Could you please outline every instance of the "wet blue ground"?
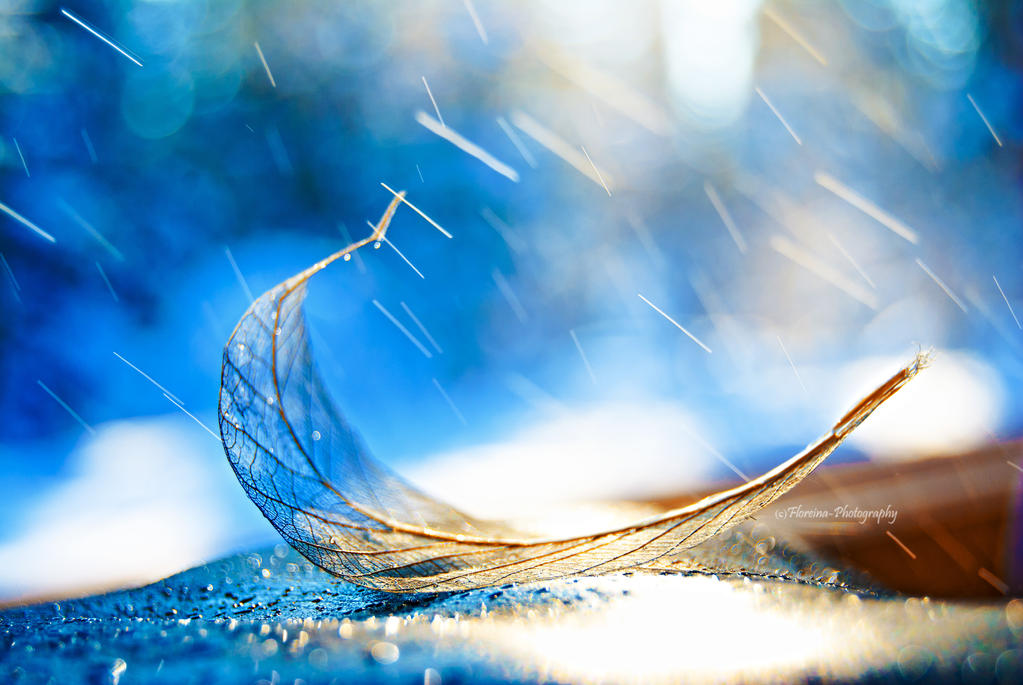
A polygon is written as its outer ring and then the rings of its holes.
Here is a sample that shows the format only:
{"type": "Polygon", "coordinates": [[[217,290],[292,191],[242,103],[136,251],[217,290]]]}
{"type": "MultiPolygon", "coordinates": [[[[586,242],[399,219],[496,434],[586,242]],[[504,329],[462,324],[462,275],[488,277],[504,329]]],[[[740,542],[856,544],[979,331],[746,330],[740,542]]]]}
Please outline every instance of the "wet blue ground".
{"type": "Polygon", "coordinates": [[[1023,605],[945,603],[905,598],[873,588],[864,581],[797,552],[748,527],[657,569],[593,578],[571,578],[544,584],[502,586],[461,593],[396,595],[359,588],[323,573],[283,545],[194,568],[146,587],[73,600],[9,609],[0,615],[0,681],[32,683],[294,683],[367,682],[400,683],[639,680],[804,679],[811,677],[907,682],[923,677],[949,680],[1018,682],[1023,605]],[[764,659],[756,644],[778,640],[780,657],[764,659]],[[706,650],[722,648],[736,657],[706,660],[706,650]],[[609,674],[586,667],[609,658],[609,674]]]}

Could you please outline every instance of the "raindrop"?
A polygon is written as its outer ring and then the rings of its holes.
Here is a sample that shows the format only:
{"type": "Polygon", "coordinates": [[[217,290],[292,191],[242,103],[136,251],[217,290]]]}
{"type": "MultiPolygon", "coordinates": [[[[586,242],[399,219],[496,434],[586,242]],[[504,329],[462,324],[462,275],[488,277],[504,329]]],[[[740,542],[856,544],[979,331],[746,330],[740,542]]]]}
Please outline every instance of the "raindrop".
{"type": "Polygon", "coordinates": [[[326,669],[328,662],[328,654],[323,648],[316,648],[309,653],[309,662],[313,667],[321,670],[326,669]]]}
{"type": "Polygon", "coordinates": [[[899,652],[897,659],[897,666],[902,676],[908,680],[917,680],[923,677],[930,668],[934,659],[934,655],[930,651],[925,648],[909,645],[902,648],[899,652]]]}
{"type": "Polygon", "coordinates": [[[346,618],[347,619],[343,619],[338,629],[338,634],[341,639],[351,639],[354,634],[354,627],[350,620],[346,618]]]}
{"type": "Polygon", "coordinates": [[[373,658],[379,663],[385,665],[391,664],[397,661],[400,655],[399,648],[391,642],[379,641],[373,644],[370,651],[373,658]]]}
{"type": "Polygon", "coordinates": [[[1002,652],[997,659],[995,665],[995,675],[1000,683],[1023,682],[1023,655],[1019,649],[1010,649],[1002,652]]]}
{"type": "Polygon", "coordinates": [[[1012,599],[1006,606],[1005,610],[1007,623],[1012,631],[1017,632],[1023,630],[1023,600],[1017,599],[1012,599]]]}
{"type": "Polygon", "coordinates": [[[117,685],[121,676],[126,670],[127,666],[125,660],[118,658],[114,662],[111,668],[111,677],[112,685],[117,685]]]}
{"type": "Polygon", "coordinates": [[[968,683],[985,683],[994,681],[995,671],[995,659],[990,655],[980,652],[976,652],[967,657],[962,666],[962,681],[968,683]]]}

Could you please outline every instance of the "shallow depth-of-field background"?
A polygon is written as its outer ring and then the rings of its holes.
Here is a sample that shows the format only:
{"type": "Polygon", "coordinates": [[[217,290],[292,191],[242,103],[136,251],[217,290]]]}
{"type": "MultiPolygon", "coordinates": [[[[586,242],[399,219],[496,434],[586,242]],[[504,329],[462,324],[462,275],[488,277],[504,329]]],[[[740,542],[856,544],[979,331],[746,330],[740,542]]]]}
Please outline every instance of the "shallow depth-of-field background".
{"type": "Polygon", "coordinates": [[[1023,8],[1009,2],[870,0],[866,2],[499,2],[169,1],[52,3],[14,0],[0,4],[0,303],[0,600],[80,592],[153,579],[249,545],[278,540],[234,480],[218,442],[125,361],[141,369],[215,432],[221,348],[251,297],[368,231],[391,197],[381,181],[400,191],[454,236],[450,241],[404,206],[388,234],[425,279],[386,246],[333,266],[314,281],[308,305],[319,362],[341,407],[376,455],[433,492],[484,514],[562,500],[661,496],[737,478],[721,456],[747,476],[763,471],[816,437],[855,399],[923,347],[937,351],[935,366],[856,434],[835,460],[912,459],[961,451],[1020,434],[1023,290],[1019,150],[1023,126],[1023,8]],[[485,166],[416,122],[418,110],[436,116],[430,92],[446,124],[516,171],[518,182],[485,166]],[[372,304],[375,299],[427,343],[405,308],[433,335],[428,359],[372,304]],[[530,121],[552,131],[580,170],[527,134],[530,121]],[[651,308],[640,294],[688,330],[702,347],[651,308]],[[107,34],[132,60],[71,19],[107,34]]]}

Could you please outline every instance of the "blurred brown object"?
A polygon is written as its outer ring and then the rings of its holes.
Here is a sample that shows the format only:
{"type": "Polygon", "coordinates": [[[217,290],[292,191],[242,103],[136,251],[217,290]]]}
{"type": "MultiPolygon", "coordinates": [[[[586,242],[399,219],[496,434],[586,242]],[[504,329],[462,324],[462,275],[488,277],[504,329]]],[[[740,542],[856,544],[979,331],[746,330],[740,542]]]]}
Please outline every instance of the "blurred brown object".
{"type": "MultiPolygon", "coordinates": [[[[1020,492],[1023,473],[1018,465],[1023,461],[1023,440],[994,444],[965,454],[895,462],[876,461],[822,467],[756,517],[798,548],[802,546],[839,564],[864,572],[882,585],[905,594],[949,598],[986,598],[1023,594],[1023,547],[1020,543],[1020,492]]],[[[659,505],[673,508],[692,501],[692,496],[656,500],[659,505]]]]}

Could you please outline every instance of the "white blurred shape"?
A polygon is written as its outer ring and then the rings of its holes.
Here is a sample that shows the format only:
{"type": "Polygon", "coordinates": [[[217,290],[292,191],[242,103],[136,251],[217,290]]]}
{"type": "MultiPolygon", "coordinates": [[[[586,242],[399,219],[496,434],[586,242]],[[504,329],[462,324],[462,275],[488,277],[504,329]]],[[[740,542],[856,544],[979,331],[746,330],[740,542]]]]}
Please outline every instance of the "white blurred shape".
{"type": "Polygon", "coordinates": [[[664,51],[670,88],[677,105],[689,114],[698,125],[709,128],[728,126],[738,118],[753,92],[752,78],[757,41],[756,16],[761,0],[721,0],[717,2],[702,0],[665,0],[662,4],[662,24],[664,51]]]}
{"type": "Polygon", "coordinates": [[[852,638],[825,618],[812,625],[784,612],[773,611],[752,592],[745,592],[720,580],[695,576],[668,589],[655,578],[639,576],[630,579],[628,602],[613,603],[598,615],[571,616],[555,622],[541,619],[530,623],[527,631],[494,623],[490,629],[508,645],[544,659],[554,680],[593,682],[675,682],[679,663],[684,663],[688,682],[740,682],[769,676],[770,680],[784,681],[786,672],[840,654],[853,642],[877,639],[869,627],[852,638]],[[721,669],[728,663],[728,675],[721,669]]]}
{"type": "Polygon", "coordinates": [[[64,595],[154,581],[224,553],[239,543],[272,538],[253,507],[248,506],[218,443],[189,423],[187,418],[167,417],[106,424],[71,455],[67,480],[39,496],[25,516],[23,527],[0,546],[0,598],[64,595]]]}
{"type": "MultiPolygon", "coordinates": [[[[929,367],[878,410],[851,435],[848,442],[877,458],[912,458],[943,454],[954,455],[990,441],[1004,406],[1005,393],[996,371],[977,357],[962,351],[940,350],[929,367]]],[[[875,379],[885,377],[905,362],[903,357],[880,357],[865,359],[847,364],[839,375],[835,396],[841,400],[862,396],[875,379]]]]}
{"type": "Polygon", "coordinates": [[[708,475],[719,470],[717,460],[693,436],[694,420],[680,407],[671,403],[637,404],[615,403],[582,410],[554,412],[550,418],[519,431],[503,442],[463,449],[432,456],[406,472],[412,481],[438,496],[483,517],[522,516],[524,512],[571,502],[673,493],[706,480],[708,475]]]}
{"type": "Polygon", "coordinates": [[[618,0],[561,0],[557,2],[536,2],[536,20],[539,26],[537,33],[546,39],[567,49],[573,54],[579,54],[594,58],[599,57],[602,64],[631,64],[641,59],[650,50],[653,33],[653,12],[649,1],[622,2],[618,0]]]}

